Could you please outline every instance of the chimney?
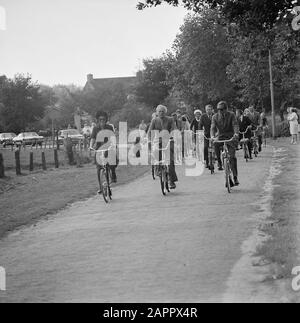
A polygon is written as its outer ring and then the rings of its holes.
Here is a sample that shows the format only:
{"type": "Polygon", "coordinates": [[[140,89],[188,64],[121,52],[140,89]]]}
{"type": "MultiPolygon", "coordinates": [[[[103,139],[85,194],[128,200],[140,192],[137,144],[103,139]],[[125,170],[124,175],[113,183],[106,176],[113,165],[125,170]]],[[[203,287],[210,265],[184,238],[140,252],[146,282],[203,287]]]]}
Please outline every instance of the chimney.
{"type": "Polygon", "coordinates": [[[93,74],[88,74],[87,77],[87,82],[89,82],[93,81],[93,74]]]}

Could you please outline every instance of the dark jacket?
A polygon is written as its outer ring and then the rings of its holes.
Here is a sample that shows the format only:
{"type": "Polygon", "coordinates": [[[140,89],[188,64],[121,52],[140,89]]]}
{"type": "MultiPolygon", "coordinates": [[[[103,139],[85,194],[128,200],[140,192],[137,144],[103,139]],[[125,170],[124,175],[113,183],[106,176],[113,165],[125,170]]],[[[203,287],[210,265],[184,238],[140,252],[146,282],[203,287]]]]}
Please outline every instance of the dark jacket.
{"type": "MultiPolygon", "coordinates": [[[[241,116],[243,117],[238,118],[239,131],[241,132],[245,132],[247,128],[248,127],[252,125],[251,119],[246,116],[241,116]]],[[[245,138],[251,139],[251,129],[248,129],[247,133],[245,134],[245,138]]],[[[242,138],[242,135],[240,135],[240,138],[242,138]]]]}
{"type": "Polygon", "coordinates": [[[194,132],[196,133],[198,130],[202,130],[200,128],[201,122],[201,118],[198,122],[196,118],[194,118],[190,126],[190,129],[194,132]]]}
{"type": "Polygon", "coordinates": [[[200,121],[200,130],[203,130],[204,128],[204,135],[208,138],[210,138],[210,133],[212,121],[213,116],[209,117],[210,116],[206,113],[202,115],[200,121]]]}
{"type": "Polygon", "coordinates": [[[234,113],[229,111],[226,111],[223,116],[218,113],[214,115],[212,119],[211,132],[212,137],[213,137],[217,134],[218,134],[219,140],[229,140],[233,137],[235,133],[238,133],[239,129],[238,122],[236,117],[234,113]]]}

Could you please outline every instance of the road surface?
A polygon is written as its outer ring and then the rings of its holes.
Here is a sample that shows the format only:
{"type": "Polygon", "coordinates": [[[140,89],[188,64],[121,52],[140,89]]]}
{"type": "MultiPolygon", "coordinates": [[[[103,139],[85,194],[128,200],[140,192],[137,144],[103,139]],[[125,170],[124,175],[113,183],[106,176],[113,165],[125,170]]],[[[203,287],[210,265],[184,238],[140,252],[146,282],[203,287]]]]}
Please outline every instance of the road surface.
{"type": "Polygon", "coordinates": [[[33,226],[23,228],[9,235],[0,241],[0,265],[6,269],[7,279],[5,292],[0,292],[0,302],[221,302],[227,289],[231,271],[242,256],[241,246],[257,226],[257,222],[253,216],[257,208],[256,203],[261,195],[263,186],[268,174],[273,154],[273,147],[268,147],[259,158],[246,164],[239,153],[240,186],[229,195],[225,190],[223,172],[218,172],[212,176],[207,172],[199,177],[185,177],[183,167],[178,167],[179,182],[177,190],[164,198],[160,192],[158,179],[154,182],[149,174],[133,182],[114,188],[114,201],[107,206],[101,197],[96,196],[88,200],[76,203],[64,210],[33,226]]]}

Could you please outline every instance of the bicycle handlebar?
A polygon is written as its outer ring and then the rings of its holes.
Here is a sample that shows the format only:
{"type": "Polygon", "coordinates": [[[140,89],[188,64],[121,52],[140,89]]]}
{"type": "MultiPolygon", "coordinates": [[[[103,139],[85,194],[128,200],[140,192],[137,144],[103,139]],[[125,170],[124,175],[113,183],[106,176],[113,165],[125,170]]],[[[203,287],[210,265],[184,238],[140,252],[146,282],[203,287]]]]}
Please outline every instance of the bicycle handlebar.
{"type": "Polygon", "coordinates": [[[233,137],[229,140],[214,140],[217,138],[212,138],[213,142],[216,143],[227,143],[232,142],[235,138],[235,136],[233,137]]]}
{"type": "Polygon", "coordinates": [[[249,128],[250,130],[252,126],[248,126],[245,132],[241,132],[239,131],[240,134],[244,135],[248,132],[249,128]]]}

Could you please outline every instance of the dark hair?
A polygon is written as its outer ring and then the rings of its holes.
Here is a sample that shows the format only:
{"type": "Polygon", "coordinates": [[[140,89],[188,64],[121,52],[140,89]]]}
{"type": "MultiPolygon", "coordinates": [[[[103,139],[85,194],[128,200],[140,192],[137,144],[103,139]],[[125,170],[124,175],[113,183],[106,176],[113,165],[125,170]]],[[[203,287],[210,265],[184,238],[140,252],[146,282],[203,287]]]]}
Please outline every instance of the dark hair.
{"type": "Polygon", "coordinates": [[[220,101],[217,106],[217,107],[219,111],[219,106],[223,105],[221,106],[225,107],[223,108],[227,110],[228,109],[228,105],[226,101],[220,101]]]}
{"type": "Polygon", "coordinates": [[[100,117],[104,117],[106,120],[107,122],[108,118],[108,114],[104,111],[102,110],[98,110],[100,111],[97,111],[96,116],[97,121],[100,117]]]}
{"type": "Polygon", "coordinates": [[[182,121],[187,121],[186,117],[182,117],[182,121]]]}

